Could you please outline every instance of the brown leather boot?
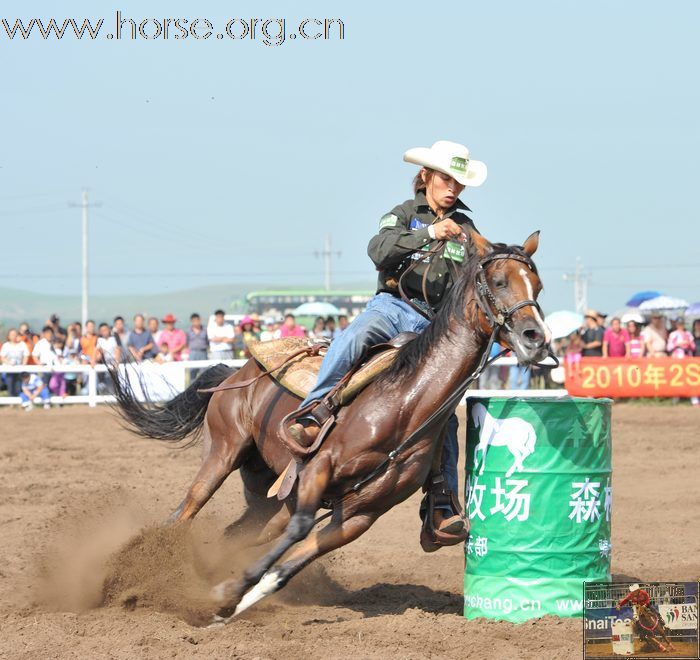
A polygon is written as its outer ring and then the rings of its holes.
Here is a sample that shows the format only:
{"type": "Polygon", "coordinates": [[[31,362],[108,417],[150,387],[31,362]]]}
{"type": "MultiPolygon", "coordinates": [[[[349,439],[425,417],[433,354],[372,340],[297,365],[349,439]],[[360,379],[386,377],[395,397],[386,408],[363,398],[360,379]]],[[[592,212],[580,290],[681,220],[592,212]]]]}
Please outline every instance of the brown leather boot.
{"type": "Polygon", "coordinates": [[[433,517],[433,525],[436,530],[443,533],[455,535],[462,535],[465,530],[465,520],[459,515],[446,516],[444,511],[435,509],[433,517]]]}
{"type": "Polygon", "coordinates": [[[465,542],[469,535],[468,526],[460,516],[452,516],[438,522],[438,515],[433,515],[433,526],[428,524],[428,519],[426,518],[422,527],[420,537],[420,544],[423,550],[428,553],[434,552],[438,550],[442,547],[456,545],[465,542]]]}
{"type": "Polygon", "coordinates": [[[434,552],[441,547],[456,545],[465,541],[469,534],[469,523],[461,514],[459,503],[453,495],[445,486],[444,475],[438,474],[430,477],[426,487],[425,511],[422,515],[423,521],[420,537],[420,544],[425,552],[434,552]],[[445,510],[445,505],[449,505],[451,511],[445,510]]]}
{"type": "Polygon", "coordinates": [[[294,440],[302,446],[307,447],[313,444],[317,437],[320,431],[320,426],[313,422],[309,422],[305,425],[299,422],[296,422],[288,427],[288,435],[294,440]]]}

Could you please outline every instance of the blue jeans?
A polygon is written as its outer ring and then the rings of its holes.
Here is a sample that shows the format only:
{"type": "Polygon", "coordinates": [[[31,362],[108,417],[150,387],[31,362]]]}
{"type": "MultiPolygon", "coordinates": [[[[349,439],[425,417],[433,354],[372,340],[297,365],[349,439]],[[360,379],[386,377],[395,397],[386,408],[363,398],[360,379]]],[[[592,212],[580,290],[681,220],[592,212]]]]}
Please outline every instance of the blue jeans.
{"type": "Polygon", "coordinates": [[[321,366],[315,386],[302,403],[301,407],[322,397],[329,392],[359,359],[366,348],[388,341],[402,332],[411,332],[420,333],[428,327],[429,322],[404,302],[388,293],[379,293],[369,301],[365,309],[331,344],[321,366]]]}
{"type": "MultiPolygon", "coordinates": [[[[332,342],[326,355],[323,360],[315,386],[302,403],[300,408],[328,393],[359,359],[365,349],[388,340],[403,332],[422,333],[430,323],[404,302],[388,293],[379,293],[369,301],[364,311],[332,342]]],[[[456,415],[452,415],[448,421],[447,432],[442,453],[442,469],[449,487],[455,495],[459,492],[457,471],[458,449],[457,433],[458,423],[456,415]]]]}
{"type": "MultiPolygon", "coordinates": [[[[50,400],[50,393],[48,387],[45,386],[38,394],[38,398],[44,403],[48,403],[50,400]]],[[[28,396],[22,390],[19,395],[23,406],[29,404],[30,400],[28,396]]],[[[36,390],[31,390],[31,393],[34,394],[36,390]]]]}

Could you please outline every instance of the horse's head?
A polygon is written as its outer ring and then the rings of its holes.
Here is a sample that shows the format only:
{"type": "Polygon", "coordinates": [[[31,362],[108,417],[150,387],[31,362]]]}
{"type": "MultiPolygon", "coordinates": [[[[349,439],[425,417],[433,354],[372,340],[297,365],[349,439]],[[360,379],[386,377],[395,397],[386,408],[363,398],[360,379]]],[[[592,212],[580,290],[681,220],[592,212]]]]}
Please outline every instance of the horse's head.
{"type": "Polygon", "coordinates": [[[493,244],[473,230],[471,240],[479,259],[475,276],[475,293],[479,311],[481,329],[488,335],[498,326],[497,341],[514,351],[520,363],[533,365],[548,356],[551,335],[544,321],[541,310],[536,301],[542,287],[536,268],[531,258],[538,246],[539,232],[532,233],[521,246],[509,246],[502,244],[493,244]]]}

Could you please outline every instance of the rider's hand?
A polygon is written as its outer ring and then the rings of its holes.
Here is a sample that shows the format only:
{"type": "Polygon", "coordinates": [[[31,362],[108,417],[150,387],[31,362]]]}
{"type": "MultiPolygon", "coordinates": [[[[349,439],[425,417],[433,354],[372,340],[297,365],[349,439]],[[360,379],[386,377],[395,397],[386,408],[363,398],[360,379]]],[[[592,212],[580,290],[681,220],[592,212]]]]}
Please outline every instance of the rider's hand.
{"type": "Polygon", "coordinates": [[[460,237],[463,233],[463,229],[451,219],[445,219],[433,225],[436,240],[448,240],[460,237]]]}

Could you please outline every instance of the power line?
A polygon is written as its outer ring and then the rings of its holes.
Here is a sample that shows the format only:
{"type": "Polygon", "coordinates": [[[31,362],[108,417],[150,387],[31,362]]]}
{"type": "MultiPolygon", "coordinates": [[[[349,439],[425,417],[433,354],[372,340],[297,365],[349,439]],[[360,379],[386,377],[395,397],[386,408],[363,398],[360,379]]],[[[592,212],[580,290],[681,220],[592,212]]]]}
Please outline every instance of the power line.
{"type": "Polygon", "coordinates": [[[180,238],[189,245],[197,243],[207,250],[215,249],[226,250],[220,246],[220,237],[212,235],[208,237],[201,235],[203,228],[202,224],[198,224],[196,231],[192,231],[135,209],[122,201],[111,196],[112,201],[109,205],[110,209],[115,210],[121,217],[127,217],[140,223],[141,228],[146,221],[148,228],[164,231],[169,238],[180,238]],[[119,204],[114,204],[115,200],[119,204]]]}
{"type": "Polygon", "coordinates": [[[59,197],[60,193],[29,193],[27,194],[10,195],[4,196],[0,196],[0,201],[6,201],[22,199],[32,199],[50,197],[59,197]]]}
{"type": "Polygon", "coordinates": [[[51,213],[59,211],[65,211],[65,204],[58,204],[44,207],[28,208],[12,211],[4,211],[0,212],[0,216],[11,216],[26,215],[36,213],[40,214],[43,213],[51,213]]]}
{"type": "MultiPolygon", "coordinates": [[[[597,271],[604,270],[608,271],[625,270],[661,270],[683,268],[700,268],[700,263],[675,263],[673,264],[653,264],[631,265],[614,265],[592,266],[588,268],[592,271],[597,271]]],[[[539,271],[558,272],[568,272],[571,266],[544,266],[538,268],[539,271]]]]}

